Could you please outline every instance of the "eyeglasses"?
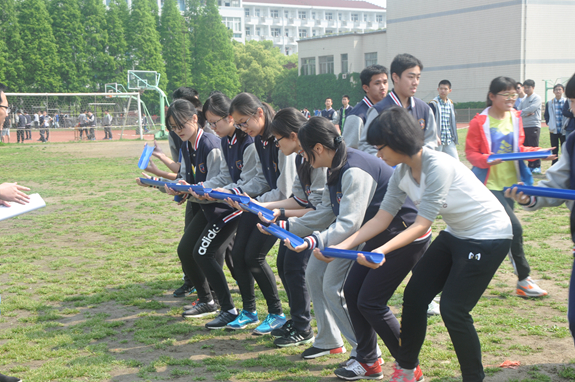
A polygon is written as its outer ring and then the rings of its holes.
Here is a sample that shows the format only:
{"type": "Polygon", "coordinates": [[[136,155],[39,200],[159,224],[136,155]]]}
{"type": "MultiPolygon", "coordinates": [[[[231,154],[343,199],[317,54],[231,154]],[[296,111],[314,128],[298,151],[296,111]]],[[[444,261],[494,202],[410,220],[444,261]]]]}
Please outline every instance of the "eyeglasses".
{"type": "Polygon", "coordinates": [[[278,146],[279,148],[279,142],[286,137],[281,137],[280,139],[274,138],[274,142],[277,148],[278,146]]]}
{"type": "Polygon", "coordinates": [[[237,129],[241,129],[247,127],[247,125],[249,121],[252,117],[256,115],[257,114],[253,114],[244,122],[236,124],[234,124],[234,127],[237,129]]]}
{"type": "Polygon", "coordinates": [[[186,126],[185,126],[189,120],[187,120],[180,126],[175,126],[168,123],[167,127],[169,131],[180,131],[184,129],[185,129],[186,126]]]}
{"type": "Polygon", "coordinates": [[[516,93],[498,93],[496,94],[505,97],[505,99],[509,100],[512,99],[516,99],[518,98],[518,94],[516,93]]]}
{"type": "Polygon", "coordinates": [[[9,106],[5,105],[0,105],[0,107],[5,108],[7,111],[9,108],[9,106]]]}
{"type": "Polygon", "coordinates": [[[217,123],[226,118],[226,116],[223,117],[218,120],[214,122],[208,122],[208,125],[212,128],[214,128],[215,127],[217,123]]]}
{"type": "Polygon", "coordinates": [[[374,148],[378,151],[379,151],[386,147],[387,145],[388,144],[384,144],[378,147],[377,145],[373,145],[374,148]]]}

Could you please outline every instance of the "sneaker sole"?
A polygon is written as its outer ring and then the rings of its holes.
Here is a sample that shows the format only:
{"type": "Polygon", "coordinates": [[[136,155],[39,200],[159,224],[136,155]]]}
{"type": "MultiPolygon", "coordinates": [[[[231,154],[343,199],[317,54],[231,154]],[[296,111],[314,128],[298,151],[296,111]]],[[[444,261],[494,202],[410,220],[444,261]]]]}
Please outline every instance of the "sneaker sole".
{"type": "Polygon", "coordinates": [[[226,329],[237,330],[241,330],[246,328],[250,325],[259,323],[259,321],[255,322],[249,323],[240,327],[233,327],[228,325],[225,327],[226,329]]]}
{"type": "Polygon", "coordinates": [[[379,373],[373,374],[369,376],[361,375],[363,376],[357,376],[349,377],[340,375],[333,373],[339,378],[345,380],[353,380],[368,379],[379,380],[383,379],[383,373],[379,373]]]}
{"type": "Polygon", "coordinates": [[[205,328],[211,330],[217,330],[224,329],[227,327],[225,326],[218,326],[220,327],[212,326],[207,326],[206,324],[205,328]]]}
{"type": "Polygon", "coordinates": [[[527,298],[532,297],[540,297],[547,296],[548,294],[547,292],[543,294],[529,294],[523,290],[519,289],[517,289],[516,292],[518,296],[527,298]]]}
{"type": "Polygon", "coordinates": [[[341,352],[333,352],[332,354],[332,349],[323,351],[312,355],[306,355],[308,356],[302,355],[302,358],[307,359],[312,359],[320,357],[327,355],[338,354],[342,354],[346,353],[346,351],[344,347],[341,352]]]}
{"type": "Polygon", "coordinates": [[[312,337],[312,338],[305,340],[293,343],[285,344],[273,344],[280,348],[289,347],[298,346],[306,344],[312,343],[315,341],[315,337],[312,337]]]}
{"type": "Polygon", "coordinates": [[[199,318],[211,315],[214,315],[218,313],[219,312],[216,311],[212,312],[208,312],[195,315],[182,315],[182,317],[188,319],[195,318],[199,318]]]}

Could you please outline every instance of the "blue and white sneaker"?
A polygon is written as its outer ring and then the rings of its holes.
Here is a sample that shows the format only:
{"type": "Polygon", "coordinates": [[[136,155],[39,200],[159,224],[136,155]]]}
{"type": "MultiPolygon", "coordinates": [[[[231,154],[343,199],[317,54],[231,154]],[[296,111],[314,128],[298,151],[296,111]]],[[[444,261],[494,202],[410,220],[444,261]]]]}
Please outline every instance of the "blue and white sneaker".
{"type": "Polygon", "coordinates": [[[282,327],[286,323],[286,319],[283,313],[281,315],[269,314],[263,322],[263,323],[253,330],[253,334],[262,335],[271,333],[274,329],[282,327]]]}
{"type": "Polygon", "coordinates": [[[260,322],[257,315],[257,312],[253,313],[249,312],[243,309],[235,320],[226,325],[226,328],[235,330],[244,329],[251,324],[255,324],[260,322]]]}

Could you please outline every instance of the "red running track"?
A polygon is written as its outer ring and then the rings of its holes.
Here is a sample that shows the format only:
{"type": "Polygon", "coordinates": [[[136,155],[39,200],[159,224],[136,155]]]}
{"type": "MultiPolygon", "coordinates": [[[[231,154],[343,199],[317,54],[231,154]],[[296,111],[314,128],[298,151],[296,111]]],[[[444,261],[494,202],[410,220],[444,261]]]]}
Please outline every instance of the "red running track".
{"type": "MultiPolygon", "coordinates": [[[[72,142],[79,139],[75,139],[75,129],[50,128],[49,133],[49,137],[48,142],[72,142]]],[[[30,143],[40,143],[40,132],[36,129],[32,129],[32,139],[23,141],[25,144],[30,143]]],[[[139,139],[140,136],[135,134],[135,129],[125,129],[123,135],[122,139],[139,139]]],[[[12,128],[10,131],[10,143],[17,143],[17,136],[16,129],[12,128]]],[[[95,130],[95,137],[97,141],[103,140],[105,136],[104,130],[95,130]]],[[[119,140],[121,135],[121,130],[112,130],[113,140],[119,140]]],[[[153,140],[154,136],[151,134],[144,134],[144,140],[153,140]]],[[[86,141],[85,134],[82,139],[86,141]]]]}

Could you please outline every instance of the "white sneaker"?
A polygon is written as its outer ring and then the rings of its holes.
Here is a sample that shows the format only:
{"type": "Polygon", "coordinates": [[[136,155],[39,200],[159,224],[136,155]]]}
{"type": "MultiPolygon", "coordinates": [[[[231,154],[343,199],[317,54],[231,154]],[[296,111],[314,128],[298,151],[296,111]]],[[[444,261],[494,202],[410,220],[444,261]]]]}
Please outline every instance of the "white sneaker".
{"type": "Polygon", "coordinates": [[[440,297],[438,296],[436,296],[428,306],[427,315],[430,316],[440,315],[440,307],[438,303],[440,301],[440,297]]]}
{"type": "Polygon", "coordinates": [[[531,278],[532,277],[528,277],[523,280],[518,281],[516,291],[517,295],[524,297],[538,297],[547,296],[548,292],[539,287],[531,278]]]}

